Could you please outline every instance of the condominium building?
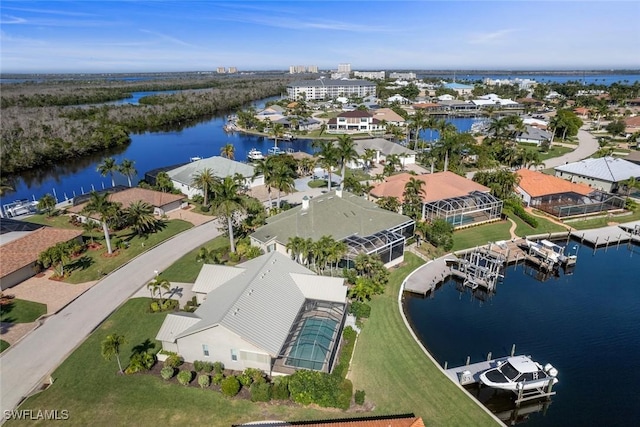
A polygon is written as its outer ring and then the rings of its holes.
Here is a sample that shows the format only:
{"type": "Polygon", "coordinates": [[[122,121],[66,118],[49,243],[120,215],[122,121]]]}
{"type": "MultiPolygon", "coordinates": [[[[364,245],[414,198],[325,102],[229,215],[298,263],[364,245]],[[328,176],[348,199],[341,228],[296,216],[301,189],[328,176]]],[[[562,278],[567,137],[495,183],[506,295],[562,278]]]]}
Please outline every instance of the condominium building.
{"type": "Polygon", "coordinates": [[[393,79],[414,80],[416,79],[416,74],[412,72],[394,72],[390,73],[389,77],[393,79]]]}
{"type": "Polygon", "coordinates": [[[228,69],[228,73],[231,74],[237,73],[238,72],[237,67],[229,67],[228,69]]]}
{"type": "Polygon", "coordinates": [[[385,71],[353,71],[354,77],[358,77],[368,79],[377,79],[384,80],[385,78],[385,71]]]}
{"type": "Polygon", "coordinates": [[[217,67],[217,73],[220,74],[225,74],[226,72],[226,68],[224,67],[217,67]]]}
{"type": "Polygon", "coordinates": [[[351,72],[351,64],[345,63],[341,64],[339,64],[338,67],[337,72],[340,73],[347,73],[347,74],[351,72]]]}
{"type": "Polygon", "coordinates": [[[296,100],[302,97],[307,100],[318,100],[334,98],[341,96],[366,98],[364,97],[375,95],[376,91],[376,83],[366,80],[343,80],[319,79],[317,80],[309,80],[293,82],[287,86],[287,95],[290,100],[296,100]]]}

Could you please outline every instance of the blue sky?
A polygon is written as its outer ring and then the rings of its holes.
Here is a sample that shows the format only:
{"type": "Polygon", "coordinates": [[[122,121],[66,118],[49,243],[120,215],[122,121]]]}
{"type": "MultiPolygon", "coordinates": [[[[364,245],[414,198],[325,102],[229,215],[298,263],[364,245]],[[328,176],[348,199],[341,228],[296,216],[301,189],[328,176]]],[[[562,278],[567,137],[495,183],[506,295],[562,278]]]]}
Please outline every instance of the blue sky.
{"type": "Polygon", "coordinates": [[[640,29],[636,21],[640,15],[640,2],[548,1],[360,1],[227,1],[50,1],[46,2],[2,0],[0,28],[0,72],[136,72],[213,70],[220,66],[234,66],[241,70],[288,69],[289,65],[316,65],[321,69],[336,69],[338,63],[351,63],[354,70],[387,69],[585,69],[640,68],[640,29]]]}

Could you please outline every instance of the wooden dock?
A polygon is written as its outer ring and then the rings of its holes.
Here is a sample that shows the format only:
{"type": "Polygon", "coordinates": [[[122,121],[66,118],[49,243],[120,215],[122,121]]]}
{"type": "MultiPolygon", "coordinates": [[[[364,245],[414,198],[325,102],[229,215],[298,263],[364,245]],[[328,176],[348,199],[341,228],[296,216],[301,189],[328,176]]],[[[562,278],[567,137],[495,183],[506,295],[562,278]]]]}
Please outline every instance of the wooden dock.
{"type": "Polygon", "coordinates": [[[405,281],[404,286],[404,290],[418,294],[425,295],[429,292],[434,290],[439,283],[443,282],[453,274],[449,265],[449,263],[456,261],[458,258],[452,254],[436,259],[425,264],[410,274],[405,281]]]}
{"type": "Polygon", "coordinates": [[[585,243],[595,248],[607,247],[630,242],[640,244],[640,233],[640,221],[628,223],[621,225],[612,225],[596,229],[584,230],[577,230],[571,232],[572,237],[581,243],[585,243]]]}

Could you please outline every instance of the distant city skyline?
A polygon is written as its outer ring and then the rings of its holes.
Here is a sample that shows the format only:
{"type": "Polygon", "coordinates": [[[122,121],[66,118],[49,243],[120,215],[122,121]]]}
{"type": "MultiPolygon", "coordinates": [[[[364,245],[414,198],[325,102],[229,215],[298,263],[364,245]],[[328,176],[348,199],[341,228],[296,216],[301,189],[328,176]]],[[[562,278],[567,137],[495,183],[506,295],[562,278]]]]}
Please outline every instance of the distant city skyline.
{"type": "Polygon", "coordinates": [[[192,1],[23,1],[3,0],[0,9],[0,73],[63,73],[215,71],[220,67],[235,67],[238,71],[287,70],[293,64],[314,64],[321,70],[337,70],[338,64],[351,64],[351,70],[537,70],[640,69],[640,49],[638,28],[628,18],[640,15],[640,3],[635,1],[534,1],[446,1],[299,1],[240,1],[226,2],[192,1]]]}

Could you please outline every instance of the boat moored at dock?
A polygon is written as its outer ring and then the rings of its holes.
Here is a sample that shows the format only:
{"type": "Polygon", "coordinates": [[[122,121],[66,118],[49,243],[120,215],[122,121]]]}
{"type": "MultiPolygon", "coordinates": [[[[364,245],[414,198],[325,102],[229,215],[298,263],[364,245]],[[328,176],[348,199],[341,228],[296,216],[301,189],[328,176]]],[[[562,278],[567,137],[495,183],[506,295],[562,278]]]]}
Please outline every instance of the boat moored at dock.
{"type": "Polygon", "coordinates": [[[262,152],[256,149],[257,148],[252,148],[249,152],[247,158],[249,162],[254,161],[263,160],[265,157],[262,152]]]}
{"type": "Polygon", "coordinates": [[[479,379],[482,384],[493,388],[516,391],[517,390],[531,390],[545,388],[558,382],[557,376],[558,372],[550,363],[544,367],[527,356],[520,355],[507,358],[506,360],[497,361],[496,366],[485,371],[480,374],[479,379]]]}

